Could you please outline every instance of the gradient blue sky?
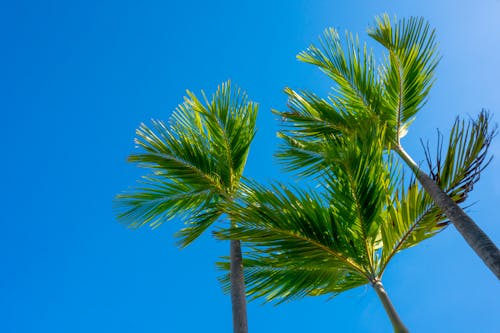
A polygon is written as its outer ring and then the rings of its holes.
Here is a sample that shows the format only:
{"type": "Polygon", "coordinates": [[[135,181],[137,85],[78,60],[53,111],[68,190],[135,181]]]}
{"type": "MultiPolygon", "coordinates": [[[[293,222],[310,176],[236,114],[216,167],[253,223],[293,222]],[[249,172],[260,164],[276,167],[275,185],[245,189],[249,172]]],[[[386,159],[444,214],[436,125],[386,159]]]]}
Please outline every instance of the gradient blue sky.
{"type": "MultiPolygon", "coordinates": [[[[230,299],[221,293],[214,264],[218,257],[228,253],[228,244],[215,241],[208,234],[185,250],[177,250],[172,234],[181,226],[177,220],[152,231],[147,228],[131,231],[115,221],[111,203],[114,195],[132,185],[142,172],[124,161],[133,150],[134,132],[139,123],[154,118],[167,119],[187,90],[212,92],[218,84],[230,78],[260,104],[258,129],[245,174],[264,182],[274,179],[289,180],[280,170],[272,156],[276,146],[275,134],[278,122],[269,109],[284,109],[286,100],[282,91],[285,86],[326,92],[330,84],[316,68],[297,62],[295,55],[315,40],[327,26],[359,32],[362,40],[375,15],[384,12],[400,17],[424,15],[437,30],[442,58],[430,100],[413,125],[405,143],[412,154],[422,159],[418,138],[435,139],[437,127],[447,131],[456,115],[477,114],[483,107],[491,110],[499,122],[500,98],[500,1],[463,1],[301,1],[25,1],[20,0],[0,3],[0,108],[3,122],[1,163],[0,302],[0,331],[6,333],[45,332],[231,332],[230,299]]],[[[438,236],[397,256],[383,278],[399,314],[412,332],[497,332],[500,325],[500,285],[455,231],[452,226],[438,236]]],[[[310,298],[276,307],[255,302],[249,304],[249,325],[251,332],[391,332],[390,323],[373,291],[368,287],[355,289],[332,300],[310,298]]],[[[468,211],[498,245],[500,238],[497,209],[500,203],[500,161],[497,155],[475,189],[470,202],[478,202],[468,211]]],[[[491,151],[500,156],[500,142],[497,136],[491,151]]]]}

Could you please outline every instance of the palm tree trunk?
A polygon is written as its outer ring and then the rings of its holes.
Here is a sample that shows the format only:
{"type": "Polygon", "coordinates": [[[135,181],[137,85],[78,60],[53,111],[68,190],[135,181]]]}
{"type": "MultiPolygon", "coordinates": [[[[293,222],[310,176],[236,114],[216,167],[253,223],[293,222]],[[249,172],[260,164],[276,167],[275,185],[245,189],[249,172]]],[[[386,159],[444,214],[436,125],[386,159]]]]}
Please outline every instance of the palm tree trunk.
{"type": "Polygon", "coordinates": [[[463,237],[476,253],[496,276],[500,280],[500,252],[496,245],[491,240],[465,212],[425,173],[422,171],[401,146],[396,146],[395,150],[413,171],[419,181],[426,191],[437,205],[454,225],[463,237]]]}
{"type": "Polygon", "coordinates": [[[394,329],[394,333],[409,333],[409,330],[405,326],[401,320],[389,298],[380,280],[376,278],[372,283],[372,287],[374,288],[386,311],[390,319],[394,329]]]}
{"type": "Polygon", "coordinates": [[[231,293],[233,320],[233,329],[234,333],[248,333],[247,321],[246,300],[245,284],[244,281],[242,257],[240,240],[230,240],[230,271],[231,293]]]}

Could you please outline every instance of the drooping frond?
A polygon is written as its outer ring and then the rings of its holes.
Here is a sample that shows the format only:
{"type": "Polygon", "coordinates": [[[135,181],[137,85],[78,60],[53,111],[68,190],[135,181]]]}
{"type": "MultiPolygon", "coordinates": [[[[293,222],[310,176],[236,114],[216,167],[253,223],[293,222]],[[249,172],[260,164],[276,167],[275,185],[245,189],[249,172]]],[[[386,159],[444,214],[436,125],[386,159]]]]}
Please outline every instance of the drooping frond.
{"type": "Polygon", "coordinates": [[[337,156],[330,158],[332,165],[331,171],[326,180],[328,184],[327,190],[332,201],[332,208],[339,219],[344,219],[351,222],[351,229],[356,231],[350,237],[358,237],[363,241],[366,254],[367,262],[373,273],[377,270],[376,249],[380,247],[379,241],[380,235],[381,214],[387,204],[388,194],[391,190],[394,180],[392,170],[388,169],[384,163],[384,131],[374,128],[367,129],[363,135],[354,135],[350,140],[330,151],[337,156]]]}
{"type": "Polygon", "coordinates": [[[191,213],[189,218],[185,223],[186,226],[180,230],[175,234],[178,239],[178,246],[185,247],[195,240],[197,238],[220,217],[225,212],[225,208],[223,204],[216,201],[214,202],[209,202],[200,209],[191,213]]]}
{"type": "MultiPolygon", "coordinates": [[[[329,295],[331,298],[341,292],[369,283],[366,277],[350,270],[339,269],[326,263],[310,265],[296,263],[292,260],[286,261],[279,255],[260,253],[256,250],[245,254],[243,262],[247,295],[253,300],[263,297],[268,302],[274,302],[278,304],[307,296],[329,295]]],[[[224,274],[220,279],[224,290],[228,292],[230,284],[229,274],[224,274]]],[[[227,271],[230,263],[226,262],[217,263],[219,267],[227,271]]]]}
{"type": "Polygon", "coordinates": [[[285,257],[292,258],[300,263],[326,262],[348,270],[354,270],[362,273],[366,270],[355,261],[364,253],[347,233],[336,233],[337,229],[344,229],[350,226],[340,225],[329,206],[329,203],[316,193],[287,187],[283,185],[275,185],[268,189],[256,184],[252,184],[253,189],[245,196],[244,201],[232,207],[232,215],[238,222],[236,227],[216,232],[219,238],[225,238],[238,239],[248,244],[265,248],[267,253],[283,253],[285,257]]]}
{"type": "Polygon", "coordinates": [[[393,140],[397,141],[406,134],[408,126],[415,115],[425,103],[430,89],[434,80],[434,71],[439,59],[437,55],[437,44],[435,40],[435,32],[423,18],[412,18],[400,20],[396,24],[392,24],[387,14],[377,18],[375,26],[367,31],[370,36],[388,50],[388,57],[386,63],[382,68],[383,108],[387,113],[384,119],[389,122],[390,128],[395,130],[395,136],[393,140]]]}
{"type": "Polygon", "coordinates": [[[137,228],[149,223],[153,228],[158,226],[163,222],[168,220],[175,216],[183,217],[190,211],[199,211],[206,203],[211,201],[216,194],[209,189],[201,187],[193,187],[181,182],[157,176],[150,177],[143,177],[142,181],[140,182],[141,186],[117,196],[115,206],[119,219],[128,223],[131,228],[137,228]]]}
{"type": "Polygon", "coordinates": [[[244,92],[233,88],[228,81],[220,86],[210,100],[202,92],[203,100],[198,99],[195,94],[189,92],[183,103],[173,113],[168,123],[153,120],[150,126],[142,124],[137,131],[136,142],[141,151],[130,156],[129,160],[153,171],[154,176],[145,179],[143,185],[116,197],[119,219],[133,228],[148,224],[154,227],[175,216],[184,218],[188,225],[178,233],[181,245],[185,246],[197,237],[222,214],[226,213],[225,204],[233,200],[240,186],[240,181],[249,151],[250,144],[255,134],[255,128],[257,105],[249,100],[244,92]]]}

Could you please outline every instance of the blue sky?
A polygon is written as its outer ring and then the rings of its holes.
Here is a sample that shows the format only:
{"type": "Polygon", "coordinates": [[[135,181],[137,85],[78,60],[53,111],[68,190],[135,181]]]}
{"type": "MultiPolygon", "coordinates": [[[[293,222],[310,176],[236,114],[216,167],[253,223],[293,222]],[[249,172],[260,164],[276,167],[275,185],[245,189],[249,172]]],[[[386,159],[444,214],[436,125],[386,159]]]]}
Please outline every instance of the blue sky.
{"type": "MultiPolygon", "coordinates": [[[[213,240],[208,234],[182,252],[176,248],[172,234],[182,225],[175,220],[155,230],[129,230],[115,221],[111,203],[114,195],[132,185],[143,172],[124,161],[133,150],[134,128],[152,118],[167,119],[187,90],[212,92],[219,83],[229,79],[247,91],[251,98],[260,104],[258,129],[245,174],[264,182],[275,179],[292,180],[282,173],[272,155],[276,147],[277,120],[269,110],[286,108],[283,87],[310,88],[324,94],[331,83],[315,68],[298,62],[294,56],[313,42],[329,26],[360,33],[362,40],[375,15],[385,12],[400,17],[424,15],[437,30],[442,58],[429,102],[417,118],[404,143],[417,160],[422,158],[419,138],[435,140],[437,127],[446,132],[457,115],[476,115],[483,107],[491,110],[499,122],[500,94],[498,90],[500,42],[500,1],[419,1],[411,4],[400,1],[262,1],[54,1],[34,2],[20,0],[0,3],[0,108],[3,121],[1,171],[0,294],[0,331],[7,333],[42,332],[231,332],[230,299],[220,291],[214,261],[228,253],[228,244],[213,240]]],[[[412,332],[497,332],[500,312],[500,285],[451,226],[438,236],[397,256],[383,278],[386,288],[402,318],[412,332]]],[[[249,304],[249,325],[251,332],[390,332],[390,323],[373,291],[368,286],[348,292],[328,302],[326,298],[309,298],[276,307],[255,302],[249,304]]],[[[500,142],[497,136],[491,150],[497,157],[482,176],[469,201],[477,203],[468,211],[496,243],[500,243],[497,207],[500,203],[500,142]]]]}

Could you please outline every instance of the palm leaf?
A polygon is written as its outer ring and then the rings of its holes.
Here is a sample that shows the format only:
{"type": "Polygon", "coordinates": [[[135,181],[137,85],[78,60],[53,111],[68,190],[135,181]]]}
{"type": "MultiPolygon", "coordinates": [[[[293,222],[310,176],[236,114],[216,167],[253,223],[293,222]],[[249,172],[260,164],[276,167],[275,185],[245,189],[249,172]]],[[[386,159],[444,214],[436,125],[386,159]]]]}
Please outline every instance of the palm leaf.
{"type": "Polygon", "coordinates": [[[257,105],[249,100],[243,91],[233,88],[229,82],[220,85],[210,101],[202,91],[203,100],[198,99],[195,94],[189,92],[183,103],[176,108],[168,123],[154,119],[149,127],[143,123],[137,131],[136,143],[141,151],[131,155],[128,160],[153,171],[153,176],[143,178],[142,185],[116,197],[118,219],[134,228],[149,224],[154,227],[174,217],[181,217],[186,223],[186,227],[177,233],[180,245],[185,246],[195,239],[223,214],[227,212],[227,204],[237,196],[240,188],[240,182],[251,142],[255,134],[255,128],[257,105]]]}
{"type": "MultiPolygon", "coordinates": [[[[321,265],[316,264],[312,265],[298,263],[291,261],[284,262],[281,256],[273,256],[272,254],[260,253],[255,249],[251,252],[245,253],[244,266],[245,282],[247,289],[247,293],[251,300],[264,297],[267,302],[274,302],[277,304],[307,296],[316,296],[328,294],[332,297],[339,293],[368,283],[367,278],[355,271],[340,269],[330,266],[325,263],[321,265]]],[[[219,278],[226,293],[229,289],[230,283],[229,274],[225,274],[219,278]]],[[[227,271],[229,268],[229,263],[225,261],[217,263],[220,268],[227,271]]]]}
{"type": "Polygon", "coordinates": [[[389,54],[385,65],[382,69],[382,79],[384,110],[388,111],[389,124],[394,128],[397,141],[406,134],[407,127],[414,116],[426,102],[427,96],[434,80],[434,71],[440,58],[436,55],[437,45],[435,38],[435,33],[423,18],[415,18],[403,19],[392,25],[388,15],[384,15],[376,19],[376,25],[367,32],[370,36],[388,50],[389,54]]]}
{"type": "Polygon", "coordinates": [[[300,61],[316,65],[332,79],[336,84],[334,88],[335,93],[344,101],[346,108],[360,112],[365,112],[369,111],[377,113],[380,96],[380,87],[376,77],[377,72],[375,67],[374,60],[372,53],[368,50],[366,45],[360,45],[358,37],[347,33],[343,42],[334,28],[328,28],[324,33],[319,43],[319,47],[312,45],[306,50],[302,52],[297,56],[300,61]]]}

